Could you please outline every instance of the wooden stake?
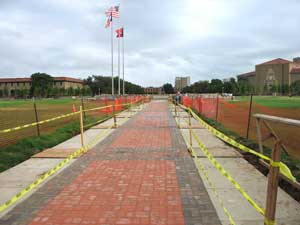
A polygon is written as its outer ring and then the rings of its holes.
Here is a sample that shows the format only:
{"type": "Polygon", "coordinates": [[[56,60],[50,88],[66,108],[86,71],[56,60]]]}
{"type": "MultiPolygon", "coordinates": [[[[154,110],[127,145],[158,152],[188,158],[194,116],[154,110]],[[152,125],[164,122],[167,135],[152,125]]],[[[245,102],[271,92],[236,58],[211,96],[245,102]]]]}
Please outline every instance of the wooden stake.
{"type": "Polygon", "coordinates": [[[190,147],[192,147],[192,134],[191,119],[191,115],[192,117],[190,110],[191,110],[189,107],[189,129],[190,143],[190,147]]]}
{"type": "MultiPolygon", "coordinates": [[[[274,222],[275,218],[276,208],[277,195],[278,189],[279,175],[279,171],[280,169],[278,165],[275,165],[271,163],[268,178],[267,198],[266,201],[265,221],[265,225],[269,225],[270,223],[274,222]]],[[[280,162],[281,148],[280,141],[276,141],[274,149],[272,152],[272,157],[273,163],[278,163],[280,162]]]]}
{"type": "Polygon", "coordinates": [[[80,126],[81,140],[81,146],[84,147],[84,142],[83,131],[84,133],[83,124],[83,113],[82,106],[80,106],[80,126]]]}
{"type": "Polygon", "coordinates": [[[261,128],[260,124],[261,124],[260,118],[257,118],[256,116],[256,120],[257,136],[258,140],[259,148],[260,153],[263,154],[263,150],[262,139],[261,128]]]}

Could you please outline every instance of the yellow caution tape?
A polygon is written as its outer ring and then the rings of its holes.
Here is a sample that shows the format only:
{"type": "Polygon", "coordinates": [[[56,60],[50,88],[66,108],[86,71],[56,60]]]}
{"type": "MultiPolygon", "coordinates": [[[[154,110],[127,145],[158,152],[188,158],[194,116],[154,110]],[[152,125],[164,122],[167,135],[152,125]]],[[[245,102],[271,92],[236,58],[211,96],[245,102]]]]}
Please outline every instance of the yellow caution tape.
{"type": "Polygon", "coordinates": [[[62,115],[60,116],[45,120],[24,125],[8,129],[2,130],[1,129],[0,134],[3,133],[7,133],[18,130],[34,126],[46,123],[60,119],[72,116],[80,113],[79,111],[77,112],[71,113],[62,115]]]}
{"type": "Polygon", "coordinates": [[[272,160],[271,159],[270,164],[272,167],[279,167],[280,169],[280,162],[276,162],[272,160]]]}
{"type": "MultiPolygon", "coordinates": [[[[233,219],[231,215],[225,206],[221,198],[216,190],[215,186],[210,179],[204,167],[201,162],[197,156],[193,147],[191,146],[189,146],[191,151],[192,156],[195,158],[196,164],[196,165],[198,169],[203,175],[207,181],[219,203],[223,210],[225,214],[228,218],[230,222],[232,225],[236,225],[236,224],[233,219]]],[[[184,138],[184,134],[182,132],[182,134],[184,138]]],[[[187,140],[186,143],[188,143],[187,140]]]]}
{"type": "MultiPolygon", "coordinates": [[[[36,187],[42,182],[46,180],[49,177],[54,174],[60,169],[68,163],[74,158],[81,155],[91,149],[91,147],[95,144],[109,131],[115,126],[113,124],[112,126],[102,132],[93,139],[87,146],[83,147],[80,148],[73,153],[61,162],[51,169],[46,172],[33,182],[24,189],[12,197],[12,198],[1,205],[0,206],[0,213],[19,200],[30,191],[36,187]]],[[[77,111],[76,114],[78,113],[77,111]]]]}
{"type": "Polygon", "coordinates": [[[42,182],[47,178],[55,173],[72,159],[77,156],[84,152],[84,148],[80,148],[80,149],[73,153],[67,158],[60,163],[56,165],[56,166],[49,170],[24,189],[18,193],[9,200],[0,206],[0,212],[4,211],[5,209],[17,201],[34,188],[42,182]]]}
{"type": "MultiPolygon", "coordinates": [[[[1,130],[0,129],[0,134],[3,133],[7,133],[19,130],[30,127],[46,123],[50,122],[64,118],[72,116],[78,114],[80,114],[80,111],[77,111],[77,112],[66,114],[56,117],[48,119],[41,121],[28,124],[12,128],[1,130]]],[[[98,107],[96,108],[83,110],[83,112],[87,112],[101,109],[108,108],[113,106],[115,105],[107,105],[109,106],[98,107]]],[[[129,105],[128,102],[127,104],[123,104],[117,105],[115,106],[124,106],[129,105]]],[[[139,102],[137,101],[132,102],[134,103],[130,103],[130,104],[134,104],[139,102]]]]}
{"type": "Polygon", "coordinates": [[[248,194],[232,177],[224,168],[212,155],[204,145],[199,139],[193,130],[192,129],[192,134],[196,141],[200,149],[203,153],[210,161],[216,169],[220,171],[234,186],[242,195],[260,214],[264,215],[265,213],[262,207],[259,206],[248,194]]]}
{"type": "MultiPolygon", "coordinates": [[[[192,115],[199,123],[213,134],[227,143],[243,151],[248,152],[261,158],[269,162],[269,164],[272,160],[269,157],[255,151],[239,143],[238,142],[222,133],[208,124],[203,120],[196,114],[190,109],[182,105],[179,105],[186,110],[190,111],[190,112],[192,115]]],[[[290,170],[284,163],[280,162],[279,165],[280,169],[280,173],[289,179],[294,182],[296,182],[296,179],[292,174],[290,170]]]]}
{"type": "Polygon", "coordinates": [[[265,218],[264,223],[266,225],[274,225],[275,223],[275,221],[273,220],[269,220],[265,218]]]}

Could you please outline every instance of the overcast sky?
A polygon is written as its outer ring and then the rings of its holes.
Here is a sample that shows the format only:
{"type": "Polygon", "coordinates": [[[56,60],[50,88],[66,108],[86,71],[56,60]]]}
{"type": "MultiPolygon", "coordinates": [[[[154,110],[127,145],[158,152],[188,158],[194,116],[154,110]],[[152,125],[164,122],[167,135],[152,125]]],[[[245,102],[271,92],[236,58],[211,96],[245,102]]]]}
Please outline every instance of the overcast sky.
{"type": "MultiPolygon", "coordinates": [[[[159,86],[166,82],[174,83],[175,76],[191,76],[192,82],[214,78],[225,78],[253,70],[255,64],[278,57],[289,59],[300,56],[300,0],[294,0],[183,0],[123,0],[119,1],[105,0],[0,0],[0,77],[26,77],[36,72],[44,72],[56,76],[69,76],[83,78],[93,74],[110,76],[110,30],[104,28],[106,19],[104,12],[109,6],[120,3],[120,10],[121,16],[119,24],[125,26],[125,71],[126,79],[144,86],[159,86]]],[[[115,74],[117,74],[117,64],[115,64],[115,74]]]]}

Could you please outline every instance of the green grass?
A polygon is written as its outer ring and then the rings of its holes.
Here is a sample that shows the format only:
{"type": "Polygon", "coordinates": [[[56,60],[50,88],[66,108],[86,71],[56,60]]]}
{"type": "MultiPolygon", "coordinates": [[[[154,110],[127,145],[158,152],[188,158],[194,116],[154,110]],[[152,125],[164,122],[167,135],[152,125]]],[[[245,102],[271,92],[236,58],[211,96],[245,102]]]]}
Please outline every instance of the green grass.
{"type": "Polygon", "coordinates": [[[32,100],[0,100],[0,108],[4,108],[11,107],[21,106],[28,103],[32,103],[32,100]]]}
{"type": "Polygon", "coordinates": [[[37,104],[44,104],[49,105],[50,103],[50,105],[54,104],[52,105],[59,104],[63,104],[74,103],[80,100],[76,99],[66,98],[64,99],[47,99],[39,100],[38,99],[37,104]]]}
{"type": "MultiPolygon", "coordinates": [[[[36,103],[39,105],[60,105],[65,104],[78,102],[79,101],[78,99],[64,98],[62,99],[44,99],[38,100],[37,98],[36,103]]],[[[0,108],[4,108],[13,107],[23,106],[27,104],[31,104],[33,103],[32,99],[27,99],[29,100],[0,100],[0,108]]]]}
{"type": "MultiPolygon", "coordinates": [[[[56,130],[50,134],[25,138],[17,142],[17,143],[4,148],[0,149],[0,172],[4,171],[28,159],[33,155],[38,153],[45,149],[50,148],[80,133],[79,121],[77,121],[56,130]]],[[[97,121],[101,119],[105,119],[105,117],[99,118],[94,118],[90,117],[90,118],[85,119],[84,123],[89,124],[88,127],[84,127],[87,129],[94,125],[97,121]]]]}
{"type": "MultiPolygon", "coordinates": [[[[253,96],[253,101],[258,104],[271,108],[283,108],[296,109],[300,109],[300,97],[296,97],[278,96],[253,96]]],[[[240,97],[235,97],[237,98],[229,103],[232,103],[245,102],[250,101],[250,97],[248,96],[238,96],[240,97]]]]}

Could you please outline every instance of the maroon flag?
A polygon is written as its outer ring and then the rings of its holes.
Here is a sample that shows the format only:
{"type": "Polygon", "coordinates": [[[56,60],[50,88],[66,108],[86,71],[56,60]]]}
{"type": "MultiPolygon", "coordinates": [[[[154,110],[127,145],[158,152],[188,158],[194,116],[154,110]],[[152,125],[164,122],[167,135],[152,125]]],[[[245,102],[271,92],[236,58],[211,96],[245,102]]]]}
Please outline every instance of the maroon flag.
{"type": "Polygon", "coordinates": [[[106,16],[111,16],[117,18],[121,17],[120,16],[119,11],[119,6],[113,6],[111,7],[105,12],[106,16]]]}
{"type": "Polygon", "coordinates": [[[123,29],[124,28],[120,28],[116,30],[117,36],[115,37],[119,38],[122,38],[124,36],[123,29]]]}

